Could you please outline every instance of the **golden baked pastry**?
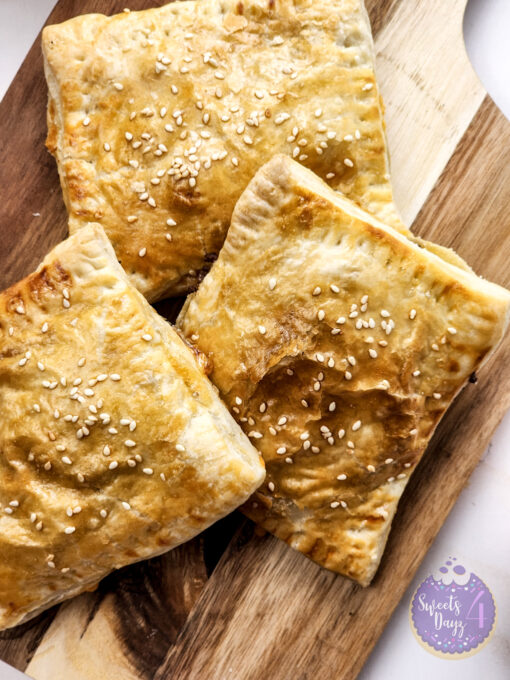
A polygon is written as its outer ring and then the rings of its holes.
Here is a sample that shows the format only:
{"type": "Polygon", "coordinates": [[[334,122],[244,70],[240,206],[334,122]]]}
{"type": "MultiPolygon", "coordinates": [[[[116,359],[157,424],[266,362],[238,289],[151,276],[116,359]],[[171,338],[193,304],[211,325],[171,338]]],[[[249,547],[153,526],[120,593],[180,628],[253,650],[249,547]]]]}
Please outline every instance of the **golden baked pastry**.
{"type": "Polygon", "coordinates": [[[280,155],[261,168],[238,201],[224,247],[196,293],[189,297],[179,320],[183,333],[215,362],[211,377],[239,423],[266,459],[267,481],[243,509],[249,517],[323,566],[368,586],[377,569],[399,499],[439,420],[472,372],[478,369],[501,340],[509,319],[510,295],[507,291],[447,262],[366,213],[329,188],[309,170],[280,155]]]}
{"type": "Polygon", "coordinates": [[[100,225],[89,225],[55,248],[32,275],[0,294],[0,615],[0,629],[17,624],[55,603],[90,588],[111,570],[163,552],[189,539],[247,499],[264,478],[263,463],[206,378],[197,352],[193,352],[133,287],[122,270],[100,225]]]}
{"type": "Polygon", "coordinates": [[[189,291],[215,258],[225,238],[235,203],[259,167],[279,151],[291,155],[365,208],[405,231],[397,216],[392,200],[381,102],[374,73],[374,54],[369,22],[362,0],[204,0],[173,3],[160,8],[108,17],[98,14],[81,16],[43,30],[43,47],[49,92],[47,145],[57,160],[72,232],[91,221],[102,223],[121,263],[137,288],[150,300],[189,291]]]}

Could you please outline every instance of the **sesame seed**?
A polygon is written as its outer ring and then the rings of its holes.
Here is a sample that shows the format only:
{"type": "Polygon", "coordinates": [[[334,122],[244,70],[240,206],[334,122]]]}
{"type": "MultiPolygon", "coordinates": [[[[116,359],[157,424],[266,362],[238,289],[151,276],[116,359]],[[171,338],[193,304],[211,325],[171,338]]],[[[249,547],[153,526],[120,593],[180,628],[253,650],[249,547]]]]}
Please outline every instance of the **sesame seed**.
{"type": "Polygon", "coordinates": [[[72,526],[69,526],[65,528],[64,531],[65,534],[69,535],[75,532],[76,528],[72,526]]]}
{"type": "Polygon", "coordinates": [[[319,321],[320,321],[324,320],[325,316],[325,314],[324,310],[319,310],[317,316],[319,321]]]}
{"type": "Polygon", "coordinates": [[[354,356],[350,355],[347,358],[347,362],[348,360],[349,364],[353,366],[356,365],[356,360],[354,356]]]}
{"type": "Polygon", "coordinates": [[[140,249],[138,253],[139,257],[144,257],[146,255],[147,251],[146,247],[144,247],[140,249]]]}
{"type": "Polygon", "coordinates": [[[385,464],[390,464],[394,462],[394,459],[392,458],[388,458],[385,460],[385,464]]]}
{"type": "Polygon", "coordinates": [[[442,395],[439,393],[436,392],[434,393],[433,394],[434,399],[438,400],[441,399],[442,395]]]}
{"type": "Polygon", "coordinates": [[[129,448],[135,447],[137,443],[132,440],[128,439],[124,441],[124,445],[129,448]]]}
{"type": "Polygon", "coordinates": [[[455,335],[457,332],[456,328],[452,327],[448,327],[447,330],[449,334],[455,335]]]}
{"type": "Polygon", "coordinates": [[[414,428],[410,430],[409,433],[412,436],[416,435],[418,431],[417,428],[414,428]]]}
{"type": "Polygon", "coordinates": [[[341,316],[336,321],[337,324],[342,325],[346,322],[346,321],[345,317],[341,316]]]}
{"type": "Polygon", "coordinates": [[[340,474],[337,476],[337,480],[342,481],[346,480],[347,479],[347,475],[345,474],[340,474]]]}
{"type": "Polygon", "coordinates": [[[352,375],[351,372],[347,371],[345,371],[344,376],[346,380],[350,380],[352,379],[352,375]]]}
{"type": "Polygon", "coordinates": [[[375,467],[372,465],[367,465],[367,469],[368,471],[373,473],[374,471],[375,473],[375,467]]]}
{"type": "Polygon", "coordinates": [[[152,336],[151,335],[147,333],[142,335],[142,339],[146,341],[146,342],[150,342],[152,340],[152,336]]]}
{"type": "Polygon", "coordinates": [[[364,85],[362,89],[364,90],[362,91],[370,91],[373,87],[373,83],[368,83],[364,85]]]}
{"type": "Polygon", "coordinates": [[[122,501],[122,505],[124,509],[129,510],[131,509],[131,507],[129,503],[124,501],[122,501]]]}
{"type": "Polygon", "coordinates": [[[286,416],[282,416],[278,421],[278,425],[280,425],[281,426],[286,424],[287,422],[287,418],[286,416]]]}
{"type": "Polygon", "coordinates": [[[338,501],[334,501],[330,503],[330,507],[333,509],[335,509],[340,506],[340,503],[338,501]]]}
{"type": "Polygon", "coordinates": [[[342,439],[345,435],[345,428],[344,430],[343,428],[338,431],[338,435],[339,439],[342,439]]]}
{"type": "Polygon", "coordinates": [[[276,278],[273,277],[269,279],[269,288],[270,290],[274,290],[277,284],[277,282],[276,278]]]}
{"type": "Polygon", "coordinates": [[[378,357],[378,354],[376,350],[372,348],[369,348],[368,352],[370,357],[375,359],[376,358],[378,357]]]}
{"type": "Polygon", "coordinates": [[[331,402],[329,405],[328,410],[331,412],[335,411],[336,407],[336,402],[331,402]]]}
{"type": "Polygon", "coordinates": [[[313,296],[317,296],[321,294],[321,288],[317,286],[313,291],[312,294],[313,296]]]}
{"type": "Polygon", "coordinates": [[[421,371],[417,369],[411,374],[415,377],[418,377],[421,373],[421,371]]]}
{"type": "Polygon", "coordinates": [[[175,449],[180,452],[184,452],[185,451],[185,447],[184,446],[180,444],[176,444],[175,449]]]}
{"type": "Polygon", "coordinates": [[[259,333],[263,335],[267,334],[266,333],[266,329],[265,326],[261,325],[259,325],[258,328],[259,333]]]}
{"type": "Polygon", "coordinates": [[[410,320],[414,320],[416,317],[416,313],[417,315],[416,309],[411,309],[409,313],[409,318],[410,320]]]}
{"type": "Polygon", "coordinates": [[[347,158],[345,158],[344,161],[343,161],[346,166],[352,168],[354,165],[353,161],[351,159],[347,158]]]}
{"type": "Polygon", "coordinates": [[[91,120],[89,116],[86,116],[82,121],[83,126],[88,126],[90,124],[91,120]]]}
{"type": "Polygon", "coordinates": [[[381,317],[387,318],[390,317],[390,312],[384,309],[383,308],[380,312],[381,317]]]}
{"type": "Polygon", "coordinates": [[[330,288],[333,293],[339,293],[340,290],[338,286],[334,284],[332,284],[331,283],[330,288]]]}
{"type": "Polygon", "coordinates": [[[276,452],[278,455],[282,455],[286,453],[287,451],[286,447],[282,446],[277,449],[276,452]]]}
{"type": "Polygon", "coordinates": [[[116,81],[113,85],[116,90],[121,91],[125,88],[124,87],[121,83],[117,82],[116,81]]]}
{"type": "Polygon", "coordinates": [[[105,456],[109,456],[111,452],[110,446],[106,445],[103,448],[103,453],[105,456]]]}
{"type": "Polygon", "coordinates": [[[275,488],[275,487],[274,483],[270,481],[268,484],[268,488],[270,492],[274,492],[275,488]]]}

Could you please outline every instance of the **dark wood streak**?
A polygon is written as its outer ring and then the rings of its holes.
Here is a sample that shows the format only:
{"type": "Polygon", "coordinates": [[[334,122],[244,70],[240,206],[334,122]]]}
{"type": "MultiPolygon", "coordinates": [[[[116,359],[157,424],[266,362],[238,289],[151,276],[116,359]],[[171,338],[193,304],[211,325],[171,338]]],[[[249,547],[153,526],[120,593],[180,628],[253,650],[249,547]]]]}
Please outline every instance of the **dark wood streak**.
{"type": "Polygon", "coordinates": [[[370,18],[373,36],[375,38],[381,29],[390,22],[394,12],[402,0],[365,0],[365,5],[370,18]]]}
{"type": "Polygon", "coordinates": [[[20,670],[24,670],[28,664],[38,647],[41,640],[58,612],[58,606],[56,606],[24,624],[11,629],[0,631],[0,659],[12,665],[20,670]]]}
{"type": "Polygon", "coordinates": [[[189,543],[150,561],[139,563],[112,575],[99,586],[113,597],[110,607],[115,616],[116,644],[120,644],[140,678],[152,679],[154,671],[166,656],[169,647],[174,642],[188,617],[189,612],[197,600],[207,579],[207,573],[203,559],[203,537],[198,537],[189,543]]]}

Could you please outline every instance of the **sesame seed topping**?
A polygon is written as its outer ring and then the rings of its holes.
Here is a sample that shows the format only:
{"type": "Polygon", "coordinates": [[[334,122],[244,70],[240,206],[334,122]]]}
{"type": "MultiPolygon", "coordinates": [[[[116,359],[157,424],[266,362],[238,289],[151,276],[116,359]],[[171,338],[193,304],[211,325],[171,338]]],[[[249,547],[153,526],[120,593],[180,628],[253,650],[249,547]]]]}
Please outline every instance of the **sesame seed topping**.
{"type": "Polygon", "coordinates": [[[343,161],[346,166],[352,168],[354,165],[353,161],[351,159],[347,158],[345,158],[344,161],[343,161]]]}
{"type": "Polygon", "coordinates": [[[180,444],[176,444],[175,449],[180,452],[184,452],[185,451],[185,447],[184,446],[180,444]]]}
{"type": "Polygon", "coordinates": [[[361,427],[361,422],[362,421],[358,420],[354,422],[352,426],[352,430],[355,431],[359,430],[361,427]]]}
{"type": "Polygon", "coordinates": [[[270,290],[274,290],[277,284],[277,282],[276,278],[272,277],[269,280],[269,288],[270,290]]]}
{"type": "Polygon", "coordinates": [[[274,492],[275,491],[275,487],[274,483],[270,481],[268,484],[268,488],[270,492],[274,492]]]}
{"type": "Polygon", "coordinates": [[[335,509],[339,507],[340,505],[341,504],[337,501],[334,501],[330,503],[330,507],[333,509],[335,509]]]}
{"type": "Polygon", "coordinates": [[[376,358],[378,357],[378,354],[376,350],[372,348],[369,348],[368,352],[370,357],[375,359],[376,358]]]}
{"type": "Polygon", "coordinates": [[[64,531],[65,534],[69,535],[75,532],[76,530],[76,528],[72,526],[69,526],[65,528],[64,531]]]}
{"type": "Polygon", "coordinates": [[[313,296],[317,296],[321,294],[321,288],[317,286],[313,291],[312,294],[313,296]]]}
{"type": "Polygon", "coordinates": [[[261,325],[259,325],[258,328],[259,333],[263,335],[267,334],[266,333],[266,329],[265,326],[261,325]]]}
{"type": "Polygon", "coordinates": [[[345,435],[345,428],[344,430],[343,428],[338,431],[338,435],[339,439],[342,439],[345,435]]]}
{"type": "Polygon", "coordinates": [[[86,116],[82,121],[83,126],[88,126],[90,124],[91,120],[89,116],[86,116]]]}
{"type": "Polygon", "coordinates": [[[324,320],[325,316],[325,314],[324,310],[319,310],[317,316],[319,321],[320,321],[324,320]]]}
{"type": "Polygon", "coordinates": [[[147,475],[152,475],[153,473],[154,472],[152,468],[148,467],[147,468],[143,468],[143,473],[147,475]]]}
{"type": "Polygon", "coordinates": [[[452,327],[448,327],[447,330],[449,334],[455,335],[457,332],[456,328],[452,327]]]}
{"type": "Polygon", "coordinates": [[[434,393],[433,394],[434,399],[438,400],[441,399],[442,395],[439,393],[436,392],[434,393]]]}
{"type": "Polygon", "coordinates": [[[122,501],[122,505],[124,509],[129,510],[131,509],[131,507],[129,503],[124,501],[122,501]]]}
{"type": "Polygon", "coordinates": [[[418,377],[421,373],[422,372],[418,369],[417,369],[411,374],[415,377],[418,377]]]}
{"type": "Polygon", "coordinates": [[[276,452],[278,455],[282,455],[286,453],[287,451],[286,447],[282,446],[277,449],[276,452]]]}
{"type": "Polygon", "coordinates": [[[147,333],[142,335],[142,339],[148,342],[152,341],[152,337],[151,335],[147,333]]]}
{"type": "Polygon", "coordinates": [[[352,379],[352,375],[351,372],[347,371],[345,371],[344,376],[346,380],[350,380],[352,379]]]}
{"type": "Polygon", "coordinates": [[[347,475],[345,474],[340,474],[337,476],[337,480],[342,481],[346,480],[347,479],[347,475]]]}
{"type": "Polygon", "coordinates": [[[409,318],[410,320],[414,320],[416,317],[416,313],[417,315],[416,309],[411,309],[409,313],[409,318]]]}
{"type": "Polygon", "coordinates": [[[339,287],[336,285],[331,283],[330,288],[333,293],[339,293],[340,291],[339,287]]]}
{"type": "Polygon", "coordinates": [[[128,439],[124,441],[124,445],[129,448],[135,447],[137,443],[130,439],[128,439]]]}
{"type": "Polygon", "coordinates": [[[148,250],[144,247],[140,249],[138,253],[139,257],[144,257],[146,255],[147,251],[148,250]]]}

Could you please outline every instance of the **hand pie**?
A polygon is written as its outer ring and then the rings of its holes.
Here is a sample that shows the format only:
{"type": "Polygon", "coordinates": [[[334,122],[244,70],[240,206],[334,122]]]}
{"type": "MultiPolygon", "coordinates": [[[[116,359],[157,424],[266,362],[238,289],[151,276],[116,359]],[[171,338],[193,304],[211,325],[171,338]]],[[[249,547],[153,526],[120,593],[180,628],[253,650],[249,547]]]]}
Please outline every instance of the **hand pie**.
{"type": "Polygon", "coordinates": [[[508,321],[510,293],[446,261],[359,209],[302,166],[283,156],[277,156],[259,171],[237,203],[228,235],[219,257],[194,296],[190,296],[179,320],[183,330],[215,362],[211,379],[267,462],[267,482],[243,508],[249,517],[320,564],[368,586],[379,564],[397,503],[440,418],[472,372],[479,368],[501,339],[508,321]]]}
{"type": "Polygon", "coordinates": [[[110,238],[119,259],[135,286],[150,300],[188,291],[215,259],[225,237],[235,203],[259,167],[279,151],[291,155],[362,206],[404,231],[392,202],[381,101],[374,74],[374,54],[369,22],[362,0],[205,0],[173,3],[160,8],[108,17],[98,14],[82,16],[43,30],[43,47],[49,91],[47,148],[56,156],[72,233],[89,222],[100,222],[110,238]]]}
{"type": "Polygon", "coordinates": [[[216,391],[205,377],[198,357],[130,284],[100,226],[87,226],[52,250],[35,273],[0,295],[0,595],[0,629],[18,624],[45,608],[93,586],[111,570],[166,551],[187,540],[246,500],[265,478],[260,457],[221,402],[216,391]]]}

